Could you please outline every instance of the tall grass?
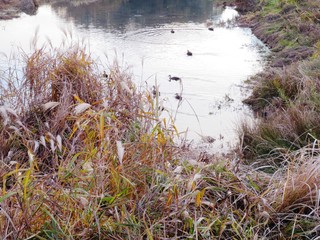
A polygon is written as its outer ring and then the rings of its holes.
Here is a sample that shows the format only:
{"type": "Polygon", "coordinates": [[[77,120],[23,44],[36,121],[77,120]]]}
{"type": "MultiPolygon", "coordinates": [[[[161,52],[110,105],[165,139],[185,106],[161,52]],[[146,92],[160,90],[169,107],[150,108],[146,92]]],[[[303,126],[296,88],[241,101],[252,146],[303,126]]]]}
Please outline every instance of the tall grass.
{"type": "Polygon", "coordinates": [[[285,68],[284,72],[280,70],[262,74],[256,78],[252,96],[244,101],[253,106],[254,111],[258,112],[262,117],[254,127],[250,126],[245,123],[241,129],[241,135],[245,137],[243,139],[245,148],[245,154],[255,156],[273,154],[278,152],[278,156],[285,152],[297,150],[307,145],[320,138],[319,97],[319,76],[320,63],[318,58],[312,59],[297,63],[285,68]]]}
{"type": "Polygon", "coordinates": [[[172,141],[177,131],[166,120],[159,117],[158,99],[150,91],[139,91],[131,80],[131,76],[120,69],[116,62],[110,69],[109,79],[103,77],[98,67],[85,50],[75,46],[67,50],[45,51],[44,47],[25,57],[24,78],[20,82],[14,78],[2,79],[0,87],[1,91],[0,122],[0,238],[6,239],[260,239],[281,236],[288,238],[312,237],[317,234],[319,222],[319,182],[319,160],[316,156],[319,146],[289,155],[283,155],[287,159],[296,158],[291,163],[282,167],[272,175],[261,172],[253,166],[243,165],[238,156],[227,158],[218,158],[181,149],[172,141]]]}
{"type": "Polygon", "coordinates": [[[264,203],[265,211],[262,218],[267,219],[263,228],[265,238],[288,239],[317,239],[319,235],[319,225],[320,221],[319,212],[319,141],[320,137],[319,112],[319,83],[320,75],[319,48],[318,43],[320,34],[319,21],[319,14],[315,9],[320,6],[318,1],[277,0],[267,1],[261,0],[258,5],[259,11],[248,16],[253,24],[253,30],[274,52],[270,67],[252,79],[253,87],[252,96],[243,101],[251,106],[258,117],[253,124],[244,122],[239,130],[241,152],[246,162],[259,171],[259,175],[263,176],[260,171],[265,172],[270,179],[265,190],[261,195],[264,203]],[[310,229],[314,230],[311,234],[310,229]]]}
{"type": "Polygon", "coordinates": [[[1,87],[1,96],[6,105],[1,106],[0,140],[1,144],[2,208],[7,217],[2,226],[5,236],[26,237],[28,232],[37,233],[44,237],[57,236],[63,238],[74,235],[79,229],[87,229],[95,224],[94,231],[82,235],[99,234],[102,230],[99,222],[108,222],[109,216],[97,216],[98,211],[109,211],[109,206],[120,206],[130,212],[134,211],[135,201],[141,197],[153,181],[152,176],[153,171],[164,169],[165,159],[170,159],[173,152],[172,142],[173,132],[165,126],[165,122],[156,117],[159,110],[155,108],[150,94],[137,91],[129,76],[121,71],[117,65],[113,66],[109,79],[103,79],[91,57],[81,49],[75,47],[65,52],[45,52],[43,48],[36,51],[30,56],[26,56],[25,79],[17,85],[14,79],[3,79],[1,87]],[[3,204],[16,207],[6,208],[3,204]]]}

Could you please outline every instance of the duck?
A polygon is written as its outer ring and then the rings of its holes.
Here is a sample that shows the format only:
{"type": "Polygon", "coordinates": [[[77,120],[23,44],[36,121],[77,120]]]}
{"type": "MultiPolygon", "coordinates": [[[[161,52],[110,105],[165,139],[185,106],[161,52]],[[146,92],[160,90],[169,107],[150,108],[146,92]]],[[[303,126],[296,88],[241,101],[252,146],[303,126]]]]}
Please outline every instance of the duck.
{"type": "Polygon", "coordinates": [[[172,29],[171,28],[171,33],[175,33],[176,32],[172,29]]]}
{"type": "Polygon", "coordinates": [[[193,55],[192,52],[191,53],[188,49],[187,52],[187,56],[192,56],[193,55]]]}
{"type": "Polygon", "coordinates": [[[153,86],[152,91],[153,96],[154,98],[158,96],[160,96],[160,91],[159,93],[158,88],[157,90],[155,86],[153,86]]]}
{"type": "Polygon", "coordinates": [[[210,31],[214,31],[214,28],[213,27],[209,27],[208,30],[210,31]]]}
{"type": "Polygon", "coordinates": [[[171,75],[169,75],[169,82],[171,82],[171,80],[177,81],[181,81],[181,78],[180,77],[176,77],[176,76],[171,77],[171,75]]]}
{"type": "Polygon", "coordinates": [[[102,76],[107,79],[108,79],[108,75],[105,70],[104,72],[103,70],[103,72],[102,76]]]}
{"type": "Polygon", "coordinates": [[[162,106],[159,106],[158,108],[159,112],[160,110],[161,112],[165,110],[166,109],[162,106]]]}
{"type": "Polygon", "coordinates": [[[180,102],[182,100],[182,96],[180,94],[176,93],[175,95],[175,99],[179,100],[180,102]]]}

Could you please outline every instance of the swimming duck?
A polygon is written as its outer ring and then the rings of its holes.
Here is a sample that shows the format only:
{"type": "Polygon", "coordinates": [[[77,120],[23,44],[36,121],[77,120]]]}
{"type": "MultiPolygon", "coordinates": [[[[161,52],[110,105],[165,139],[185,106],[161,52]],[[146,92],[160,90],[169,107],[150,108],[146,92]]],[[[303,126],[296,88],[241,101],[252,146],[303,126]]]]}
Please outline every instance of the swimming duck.
{"type": "Polygon", "coordinates": [[[192,56],[193,55],[192,52],[191,53],[188,49],[187,52],[187,56],[192,56]]]}
{"type": "Polygon", "coordinates": [[[104,72],[103,70],[103,72],[102,76],[107,79],[108,79],[108,75],[105,70],[104,72]]]}
{"type": "Polygon", "coordinates": [[[177,81],[181,81],[181,78],[180,77],[176,77],[176,76],[171,77],[171,75],[169,75],[169,82],[171,82],[171,80],[177,81]]]}
{"type": "Polygon", "coordinates": [[[162,106],[159,106],[158,109],[160,111],[164,111],[166,109],[162,106]]]}
{"type": "Polygon", "coordinates": [[[172,29],[171,28],[171,33],[175,33],[176,32],[172,29]]]}
{"type": "Polygon", "coordinates": [[[179,100],[180,102],[182,100],[182,96],[177,93],[175,95],[175,99],[179,100]]]}
{"type": "Polygon", "coordinates": [[[153,96],[154,98],[158,96],[160,96],[160,91],[159,93],[158,88],[157,90],[155,86],[153,86],[152,91],[153,96]]]}

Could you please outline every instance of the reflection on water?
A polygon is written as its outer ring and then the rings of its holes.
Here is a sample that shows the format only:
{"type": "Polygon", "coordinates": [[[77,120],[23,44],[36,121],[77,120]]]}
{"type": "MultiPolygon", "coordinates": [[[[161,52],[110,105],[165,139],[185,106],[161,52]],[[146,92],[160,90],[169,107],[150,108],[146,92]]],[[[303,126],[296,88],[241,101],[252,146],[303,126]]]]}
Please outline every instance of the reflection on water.
{"type": "Polygon", "coordinates": [[[85,5],[77,6],[77,1],[67,1],[54,4],[53,7],[61,17],[74,20],[76,24],[86,28],[88,28],[92,25],[96,28],[102,28],[108,31],[116,30],[119,31],[126,31],[131,26],[135,26],[135,28],[156,27],[162,24],[174,22],[202,22],[213,12],[212,2],[200,0],[201,1],[193,0],[176,1],[170,0],[155,0],[151,1],[141,0],[108,0],[104,1],[96,1],[91,4],[85,5]]]}
{"type": "MultiPolygon", "coordinates": [[[[262,69],[264,56],[268,50],[252,34],[250,30],[232,26],[232,21],[237,14],[235,9],[216,7],[208,0],[195,0],[175,1],[163,0],[153,1],[113,0],[106,1],[102,0],[80,5],[78,1],[66,1],[40,7],[37,14],[33,16],[24,15],[20,18],[7,21],[0,21],[1,40],[0,38],[1,51],[9,55],[18,47],[27,53],[31,51],[30,44],[36,32],[39,45],[50,40],[51,46],[60,46],[62,40],[66,41],[66,36],[74,41],[82,41],[89,46],[93,55],[106,65],[112,62],[116,55],[125,70],[129,65],[137,85],[146,85],[150,88],[157,83],[165,109],[164,116],[169,113],[176,118],[176,124],[181,133],[188,129],[186,136],[190,139],[201,141],[201,136],[209,136],[217,140],[207,146],[213,149],[227,149],[230,144],[234,144],[237,138],[235,132],[236,124],[247,115],[251,116],[250,112],[241,102],[247,92],[241,87],[244,80],[262,69]],[[181,77],[181,82],[169,81],[168,75],[181,77]],[[175,98],[175,94],[182,94],[181,102],[175,98]],[[187,49],[194,53],[192,57],[186,55],[187,49]],[[208,26],[214,27],[214,31],[209,31],[208,26]]],[[[0,56],[0,63],[3,67],[8,59],[0,56]]]]}

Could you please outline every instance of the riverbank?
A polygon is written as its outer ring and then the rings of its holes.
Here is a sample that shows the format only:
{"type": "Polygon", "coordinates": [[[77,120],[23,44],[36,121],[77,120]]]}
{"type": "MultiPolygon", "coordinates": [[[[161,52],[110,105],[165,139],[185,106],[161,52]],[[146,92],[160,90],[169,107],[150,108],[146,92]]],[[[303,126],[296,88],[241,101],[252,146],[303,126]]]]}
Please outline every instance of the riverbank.
{"type": "Polygon", "coordinates": [[[271,48],[274,53],[274,57],[271,62],[271,67],[281,67],[286,66],[298,61],[303,60],[313,55],[313,54],[318,48],[317,44],[320,37],[320,32],[319,28],[320,20],[319,3],[313,1],[309,1],[300,4],[296,1],[289,2],[280,0],[267,3],[260,3],[255,6],[256,9],[260,9],[259,11],[248,13],[242,17],[240,21],[242,26],[246,26],[250,27],[255,35],[271,48]]]}
{"type": "Polygon", "coordinates": [[[259,11],[249,13],[241,18],[241,24],[251,27],[254,33],[272,49],[273,55],[270,61],[270,66],[262,73],[252,78],[253,94],[243,102],[252,106],[260,117],[259,124],[253,127],[243,126],[244,153],[248,157],[262,156],[267,157],[271,155],[279,157],[284,152],[295,151],[315,142],[320,138],[319,111],[319,74],[320,64],[319,60],[320,46],[320,15],[319,11],[320,3],[305,0],[302,4],[297,1],[283,1],[279,0],[265,3],[261,2],[255,6],[259,11]]]}
{"type": "Polygon", "coordinates": [[[9,19],[16,18],[20,16],[21,12],[24,12],[30,15],[34,14],[36,12],[38,5],[38,1],[34,0],[4,0],[0,1],[0,19],[9,19]]]}

